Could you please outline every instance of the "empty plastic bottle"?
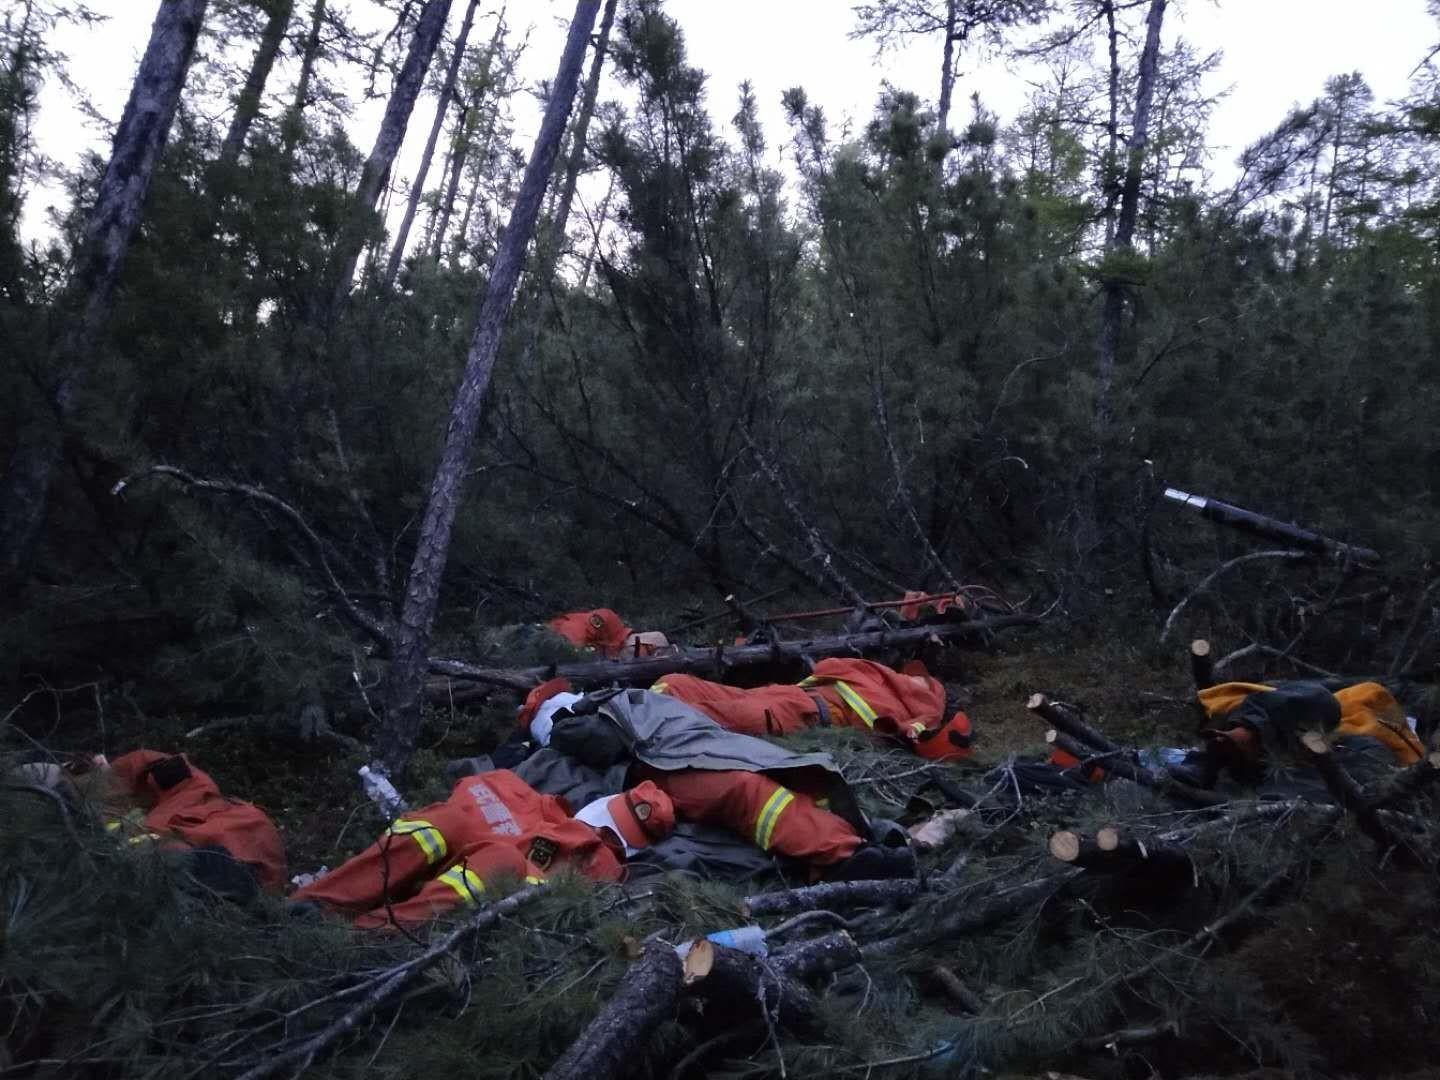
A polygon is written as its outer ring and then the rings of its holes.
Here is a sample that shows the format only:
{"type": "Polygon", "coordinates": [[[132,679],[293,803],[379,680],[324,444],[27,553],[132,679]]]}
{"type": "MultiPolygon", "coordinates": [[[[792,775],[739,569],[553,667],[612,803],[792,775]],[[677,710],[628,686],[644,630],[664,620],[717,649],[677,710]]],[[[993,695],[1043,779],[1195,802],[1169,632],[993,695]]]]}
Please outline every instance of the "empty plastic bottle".
{"type": "Polygon", "coordinates": [[[760,926],[748,925],[731,929],[711,933],[705,936],[716,944],[746,952],[759,957],[768,956],[768,947],[766,939],[766,931],[760,926]]]}
{"type": "Polygon", "coordinates": [[[387,816],[393,816],[405,810],[406,803],[389,779],[380,765],[362,765],[358,771],[366,795],[379,806],[387,816]]]}

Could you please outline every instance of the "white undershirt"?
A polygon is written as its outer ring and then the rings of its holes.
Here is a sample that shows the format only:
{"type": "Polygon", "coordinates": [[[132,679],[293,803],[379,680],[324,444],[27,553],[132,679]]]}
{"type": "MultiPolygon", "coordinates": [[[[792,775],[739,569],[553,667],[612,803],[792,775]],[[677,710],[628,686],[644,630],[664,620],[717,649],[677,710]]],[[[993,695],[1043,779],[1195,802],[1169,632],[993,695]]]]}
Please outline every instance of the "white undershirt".
{"type": "Polygon", "coordinates": [[[530,724],[530,733],[535,742],[542,747],[549,743],[555,713],[581,700],[583,695],[563,692],[553,696],[540,705],[530,724]]]}

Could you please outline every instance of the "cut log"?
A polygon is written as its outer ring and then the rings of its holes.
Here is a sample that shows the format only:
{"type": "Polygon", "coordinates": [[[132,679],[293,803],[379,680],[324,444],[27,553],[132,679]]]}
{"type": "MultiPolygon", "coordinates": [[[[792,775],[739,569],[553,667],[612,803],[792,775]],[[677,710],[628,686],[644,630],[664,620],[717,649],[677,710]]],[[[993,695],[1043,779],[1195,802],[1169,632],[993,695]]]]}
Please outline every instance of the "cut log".
{"type": "Polygon", "coordinates": [[[741,905],[742,914],[747,918],[785,915],[803,911],[861,905],[887,906],[908,903],[921,892],[922,884],[914,879],[864,880],[826,883],[789,890],[746,896],[741,905]]]}
{"type": "Polygon", "coordinates": [[[980,1015],[984,1009],[984,1002],[958,976],[949,966],[938,964],[932,969],[931,974],[944,990],[947,996],[957,1007],[972,1015],[980,1015]]]}
{"type": "Polygon", "coordinates": [[[1125,1047],[1149,1044],[1163,1039],[1178,1037],[1180,1030],[1179,1023],[1171,1022],[1151,1027],[1123,1029],[1106,1034],[1084,1038],[1076,1044],[1077,1048],[1088,1053],[1115,1052],[1125,1047]]]}
{"type": "Polygon", "coordinates": [[[1199,638],[1192,641],[1190,645],[1190,659],[1193,681],[1197,691],[1207,689],[1215,685],[1214,658],[1210,643],[1205,639],[1199,638]]]}
{"type": "Polygon", "coordinates": [[[1311,530],[1303,528],[1214,499],[1194,495],[1168,487],[1164,493],[1165,498],[1196,511],[1209,520],[1232,527],[1249,534],[1281,542],[1312,553],[1331,556],[1340,561],[1351,561],[1363,564],[1374,564],[1380,561],[1379,553],[1372,549],[1345,543],[1311,530]]]}
{"type": "Polygon", "coordinates": [[[634,1063],[650,1032],[674,1012],[681,987],[682,964],[674,949],[661,943],[653,942],[645,946],[641,959],[631,967],[609,1001],[574,1043],[546,1073],[546,1080],[607,1080],[631,1075],[634,1063]]]}
{"type": "Polygon", "coordinates": [[[987,617],[964,622],[816,638],[804,640],[733,647],[722,651],[708,648],[681,649],[670,655],[627,660],[595,660],[520,669],[502,669],[482,667],[451,659],[430,658],[429,672],[457,679],[489,683],[526,691],[551,678],[565,677],[578,687],[592,685],[648,685],[666,674],[683,673],[716,676],[733,667],[787,660],[803,665],[804,657],[852,655],[886,648],[920,644],[935,636],[947,640],[981,637],[1002,629],[1040,624],[1039,616],[1020,614],[987,617]]]}
{"type": "Polygon", "coordinates": [[[1089,870],[1108,871],[1127,869],[1146,863],[1156,866],[1188,866],[1191,862],[1182,848],[1157,841],[1146,842],[1133,838],[1125,837],[1115,828],[1108,827],[1100,829],[1093,840],[1085,838],[1072,831],[1061,831],[1052,835],[1048,843],[1050,854],[1059,861],[1089,870]]]}
{"type": "Polygon", "coordinates": [[[859,964],[862,960],[859,948],[850,933],[843,930],[788,946],[772,955],[771,963],[779,972],[790,977],[808,981],[826,976],[859,964]]]}
{"type": "Polygon", "coordinates": [[[761,1015],[788,1029],[801,1032],[818,1030],[819,1001],[810,989],[778,967],[749,953],[716,944],[701,937],[692,943],[683,963],[683,985],[687,994],[702,1001],[708,1015],[758,1010],[761,1015]]]}
{"type": "MultiPolygon", "coordinates": [[[[1046,721],[1050,726],[1070,736],[1096,751],[1111,753],[1118,752],[1120,747],[1083,719],[1078,709],[1065,703],[1051,700],[1041,693],[1035,693],[1028,700],[1027,709],[1046,721]]],[[[1092,756],[1088,753],[1081,757],[1092,756]]]]}
{"type": "Polygon", "coordinates": [[[1361,829],[1383,852],[1395,849],[1403,859],[1408,856],[1408,849],[1400,846],[1388,828],[1381,820],[1354,780],[1335,758],[1323,733],[1319,731],[1308,731],[1299,736],[1300,757],[1315,768],[1339,806],[1355,817],[1361,829]]]}
{"type": "Polygon", "coordinates": [[[1046,742],[1084,762],[1094,758],[1108,773],[1151,788],[1171,797],[1197,805],[1211,806],[1225,804],[1228,799],[1218,794],[1180,781],[1163,772],[1156,772],[1139,765],[1118,753],[1099,754],[1063,732],[1052,729],[1046,736],[1046,742]]]}

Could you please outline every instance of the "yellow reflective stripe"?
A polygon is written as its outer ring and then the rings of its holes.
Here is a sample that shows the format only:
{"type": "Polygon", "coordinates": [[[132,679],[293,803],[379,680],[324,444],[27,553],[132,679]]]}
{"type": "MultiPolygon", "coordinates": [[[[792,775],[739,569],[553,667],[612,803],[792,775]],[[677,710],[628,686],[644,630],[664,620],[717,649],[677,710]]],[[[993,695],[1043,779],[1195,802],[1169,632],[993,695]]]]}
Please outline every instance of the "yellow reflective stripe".
{"type": "Polygon", "coordinates": [[[118,832],[122,827],[124,823],[120,820],[111,820],[106,823],[104,827],[107,832],[118,832]]]}
{"type": "Polygon", "coordinates": [[[803,688],[807,688],[819,685],[821,684],[821,680],[813,676],[807,676],[797,685],[803,688]]]}
{"type": "Polygon", "coordinates": [[[473,905],[478,904],[486,887],[478,874],[461,865],[456,865],[440,874],[437,879],[452,888],[460,897],[463,902],[473,905]]]}
{"type": "Polygon", "coordinates": [[[657,693],[664,694],[668,693],[668,684],[662,680],[653,684],[650,688],[651,691],[657,693]]]}
{"type": "Polygon", "coordinates": [[[833,685],[845,703],[866,723],[867,727],[873,728],[877,720],[878,716],[868,703],[845,682],[836,679],[833,685]]]}
{"type": "Polygon", "coordinates": [[[755,829],[755,843],[763,850],[769,850],[772,842],[775,826],[784,810],[794,801],[794,793],[780,786],[769,798],[764,805],[757,819],[755,829]]]}
{"type": "Polygon", "coordinates": [[[538,885],[543,884],[547,881],[545,878],[533,875],[528,875],[524,878],[526,883],[532,885],[538,885]]]}
{"type": "Polygon", "coordinates": [[[417,819],[403,820],[394,821],[389,830],[391,835],[400,836],[410,835],[420,847],[425,855],[429,865],[433,865],[444,860],[448,850],[444,836],[437,827],[427,821],[417,819]]]}
{"type": "Polygon", "coordinates": [[[153,833],[146,833],[128,838],[126,842],[133,845],[154,841],[161,839],[160,835],[153,833]]]}

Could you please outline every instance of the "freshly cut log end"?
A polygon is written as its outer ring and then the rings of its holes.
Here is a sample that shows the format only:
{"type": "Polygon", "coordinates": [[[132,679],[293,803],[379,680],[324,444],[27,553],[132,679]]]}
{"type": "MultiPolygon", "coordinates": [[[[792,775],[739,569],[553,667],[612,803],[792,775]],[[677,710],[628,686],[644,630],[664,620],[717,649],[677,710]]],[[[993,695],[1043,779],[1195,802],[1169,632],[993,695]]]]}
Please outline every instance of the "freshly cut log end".
{"type": "Polygon", "coordinates": [[[1121,836],[1118,829],[1106,826],[1098,831],[1095,838],[1097,846],[1103,851],[1110,852],[1118,849],[1121,842],[1121,836]]]}
{"type": "Polygon", "coordinates": [[[1193,657],[1200,658],[1207,658],[1211,656],[1212,649],[1210,644],[1207,639],[1199,638],[1192,641],[1190,646],[1190,650],[1193,657]]]}
{"type": "Polygon", "coordinates": [[[1056,744],[1060,740],[1061,736],[1060,734],[1056,729],[1052,728],[1046,731],[1045,739],[1046,743],[1052,745],[1056,744]]]}
{"type": "Polygon", "coordinates": [[[1440,750],[1435,750],[1428,753],[1424,759],[1429,767],[1434,770],[1440,770],[1440,750]]]}
{"type": "Polygon", "coordinates": [[[1329,755],[1330,747],[1323,733],[1316,731],[1308,731],[1299,736],[1299,740],[1302,746],[1311,754],[1318,756],[1329,755]]]}
{"type": "Polygon", "coordinates": [[[1034,693],[1029,697],[1026,708],[1031,711],[1038,711],[1047,704],[1047,700],[1044,694],[1038,693],[1034,693]]]}
{"type": "Polygon", "coordinates": [[[1082,845],[1081,837],[1073,831],[1065,830],[1054,833],[1049,839],[1048,846],[1051,855],[1058,860],[1067,863],[1073,863],[1079,858],[1082,845]]]}
{"type": "Polygon", "coordinates": [[[1210,643],[1206,639],[1200,638],[1192,641],[1190,645],[1190,658],[1193,682],[1197,690],[1203,690],[1215,685],[1215,661],[1210,643]]]}
{"type": "Polygon", "coordinates": [[[683,984],[688,987],[708,976],[713,969],[715,960],[715,947],[707,938],[699,938],[692,943],[683,961],[683,984]]]}

